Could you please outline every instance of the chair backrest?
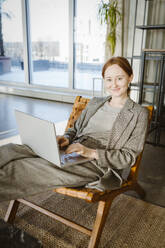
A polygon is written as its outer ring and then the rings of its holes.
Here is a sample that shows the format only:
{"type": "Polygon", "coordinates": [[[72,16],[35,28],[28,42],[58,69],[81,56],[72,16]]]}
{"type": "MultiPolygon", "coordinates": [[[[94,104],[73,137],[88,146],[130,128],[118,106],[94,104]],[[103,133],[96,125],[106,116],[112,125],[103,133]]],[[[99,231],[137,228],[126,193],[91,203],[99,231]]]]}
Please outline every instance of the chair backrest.
{"type": "MultiPolygon", "coordinates": [[[[80,115],[82,111],[86,106],[90,100],[90,99],[82,97],[83,96],[77,96],[74,103],[71,114],[66,127],[66,130],[74,125],[74,123],[78,118],[80,115]]],[[[131,168],[130,174],[128,178],[128,180],[135,180],[137,179],[139,167],[142,156],[143,151],[142,151],[137,158],[136,162],[131,168]]],[[[151,122],[153,110],[153,106],[147,106],[146,108],[148,109],[149,113],[149,123],[151,122]]]]}
{"type": "Polygon", "coordinates": [[[77,96],[74,103],[71,114],[70,115],[66,128],[66,130],[69,128],[73,127],[75,121],[77,120],[81,113],[83,109],[85,109],[86,106],[90,100],[90,99],[82,97],[83,96],[77,96]]]}

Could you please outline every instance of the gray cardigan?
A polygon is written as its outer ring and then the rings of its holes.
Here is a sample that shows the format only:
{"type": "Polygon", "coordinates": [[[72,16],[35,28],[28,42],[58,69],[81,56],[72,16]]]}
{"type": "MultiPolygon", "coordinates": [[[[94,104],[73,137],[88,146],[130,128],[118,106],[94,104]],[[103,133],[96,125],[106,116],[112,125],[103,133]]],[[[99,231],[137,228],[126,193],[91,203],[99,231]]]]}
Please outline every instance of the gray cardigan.
{"type": "MultiPolygon", "coordinates": [[[[101,190],[118,188],[128,176],[131,166],[135,164],[136,159],[139,154],[143,149],[145,141],[148,125],[148,110],[135,102],[128,98],[124,106],[121,111],[118,115],[114,123],[111,131],[109,135],[109,140],[107,144],[105,149],[98,148],[97,150],[99,158],[95,163],[97,166],[104,170],[104,175],[99,181],[91,183],[86,186],[97,188],[101,190]]],[[[70,144],[76,137],[80,135],[84,128],[87,124],[89,120],[103,104],[111,98],[110,96],[102,98],[98,98],[94,97],[88,104],[78,119],[75,123],[73,128],[68,129],[65,133],[65,136],[69,138],[70,144]]]]}

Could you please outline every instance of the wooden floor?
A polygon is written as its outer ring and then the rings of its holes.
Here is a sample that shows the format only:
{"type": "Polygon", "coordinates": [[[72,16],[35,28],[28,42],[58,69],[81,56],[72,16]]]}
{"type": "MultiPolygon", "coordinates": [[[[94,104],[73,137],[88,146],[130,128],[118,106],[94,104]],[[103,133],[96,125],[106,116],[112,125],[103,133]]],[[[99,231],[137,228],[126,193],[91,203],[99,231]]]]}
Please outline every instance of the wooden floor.
{"type": "Polygon", "coordinates": [[[25,97],[0,94],[0,139],[18,134],[18,132],[14,114],[14,110],[16,109],[33,115],[42,119],[49,120],[53,122],[58,122],[69,119],[68,118],[72,109],[72,104],[60,103],[59,102],[43,100],[30,98],[25,97]]]}
{"type": "MultiPolygon", "coordinates": [[[[72,104],[63,103],[52,101],[42,100],[24,97],[0,94],[0,139],[12,136],[18,134],[18,132],[14,115],[14,108],[34,115],[40,118],[57,122],[62,121],[68,119],[72,108],[72,104]]],[[[157,147],[147,144],[146,144],[140,169],[139,178],[139,182],[146,192],[146,198],[145,200],[151,203],[165,207],[165,147],[157,147]]],[[[162,135],[162,141],[165,137],[165,131],[162,135]]],[[[128,194],[137,197],[137,196],[132,193],[128,194]]]]}

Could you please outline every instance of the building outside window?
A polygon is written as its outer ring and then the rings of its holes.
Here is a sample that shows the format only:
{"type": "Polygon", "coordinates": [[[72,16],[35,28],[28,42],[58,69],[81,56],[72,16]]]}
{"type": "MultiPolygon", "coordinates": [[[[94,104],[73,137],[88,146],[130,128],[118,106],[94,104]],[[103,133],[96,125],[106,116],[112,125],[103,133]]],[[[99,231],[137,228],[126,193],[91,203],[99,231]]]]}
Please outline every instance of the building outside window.
{"type": "Polygon", "coordinates": [[[33,71],[33,84],[45,85],[49,86],[60,87],[68,87],[68,46],[69,20],[68,11],[69,7],[68,4],[68,0],[53,1],[51,0],[36,0],[34,1],[30,0],[30,10],[31,44],[32,49],[33,71]]]}
{"type": "Polygon", "coordinates": [[[106,27],[101,25],[98,16],[98,7],[100,1],[93,0],[87,1],[89,0],[77,0],[76,3],[74,17],[75,27],[74,38],[75,44],[74,48],[75,54],[74,81],[74,85],[75,89],[79,89],[92,90],[93,88],[93,80],[95,89],[93,90],[101,90],[102,85],[101,76],[101,71],[103,63],[104,63],[105,45],[106,27]]]}
{"type": "Polygon", "coordinates": [[[10,69],[6,71],[0,71],[0,81],[8,83],[13,82],[16,84],[21,83],[26,87],[52,89],[56,90],[60,87],[65,91],[89,91],[93,90],[93,81],[94,83],[94,90],[98,91],[102,91],[101,69],[104,62],[106,27],[100,24],[98,14],[99,0],[59,0],[61,1],[53,0],[4,0],[1,1],[2,13],[8,13],[2,15],[2,27],[5,55],[10,58],[10,69]],[[71,49],[72,45],[73,51],[71,49]]]}
{"type": "Polygon", "coordinates": [[[13,82],[24,83],[25,80],[24,71],[22,64],[24,51],[23,42],[22,18],[21,4],[21,0],[4,0],[0,2],[1,22],[1,26],[0,31],[2,35],[1,38],[2,36],[3,43],[1,43],[1,49],[5,50],[4,51],[4,54],[0,56],[0,80],[3,81],[13,82]]]}

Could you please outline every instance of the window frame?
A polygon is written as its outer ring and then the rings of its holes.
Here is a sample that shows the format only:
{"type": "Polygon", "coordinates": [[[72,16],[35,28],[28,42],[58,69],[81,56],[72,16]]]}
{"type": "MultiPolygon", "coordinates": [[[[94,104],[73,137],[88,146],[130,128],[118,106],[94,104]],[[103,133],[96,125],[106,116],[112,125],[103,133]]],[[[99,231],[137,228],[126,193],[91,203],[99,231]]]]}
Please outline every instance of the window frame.
{"type": "MultiPolygon", "coordinates": [[[[68,39],[69,45],[69,53],[68,70],[69,78],[68,87],[61,87],[42,85],[43,84],[37,85],[32,83],[33,81],[33,71],[32,50],[31,43],[30,20],[30,1],[28,0],[21,0],[22,12],[22,19],[23,37],[23,41],[24,55],[23,53],[24,61],[24,65],[25,81],[23,82],[0,81],[0,86],[4,85],[8,87],[13,87],[20,88],[24,89],[24,93],[27,88],[27,92],[22,95],[26,95],[28,94],[28,90],[34,90],[34,92],[33,96],[35,97],[40,90],[43,92],[45,91],[45,95],[47,95],[47,99],[49,99],[49,92],[53,92],[58,94],[62,93],[77,95],[77,94],[81,95],[92,96],[95,94],[96,96],[101,95],[102,95],[102,92],[95,92],[92,88],[91,90],[77,89],[74,88],[74,75],[75,57],[74,44],[75,46],[74,39],[74,16],[76,5],[76,1],[78,0],[68,0],[69,12],[69,35],[68,39]]],[[[100,74],[100,78],[101,80],[101,76],[100,74]]]]}

